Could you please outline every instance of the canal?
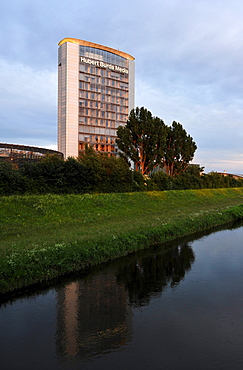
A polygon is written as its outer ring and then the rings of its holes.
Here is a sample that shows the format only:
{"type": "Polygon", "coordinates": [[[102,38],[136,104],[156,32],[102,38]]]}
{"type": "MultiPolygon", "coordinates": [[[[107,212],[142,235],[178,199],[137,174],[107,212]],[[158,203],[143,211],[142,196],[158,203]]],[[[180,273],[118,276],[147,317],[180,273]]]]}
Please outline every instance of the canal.
{"type": "Polygon", "coordinates": [[[88,370],[101,369],[178,370],[206,370],[243,369],[243,224],[236,226],[199,236],[195,239],[189,238],[163,246],[157,246],[92,270],[88,275],[64,280],[60,283],[48,288],[32,292],[28,291],[19,297],[12,297],[0,305],[0,370],[8,370],[83,369],[88,370]]]}

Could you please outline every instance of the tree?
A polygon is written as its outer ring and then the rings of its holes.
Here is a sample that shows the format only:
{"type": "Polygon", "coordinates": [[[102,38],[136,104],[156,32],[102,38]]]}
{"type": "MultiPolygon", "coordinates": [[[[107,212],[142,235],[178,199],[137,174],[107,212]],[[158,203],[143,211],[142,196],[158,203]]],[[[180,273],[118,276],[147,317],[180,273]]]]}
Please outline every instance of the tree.
{"type": "Polygon", "coordinates": [[[199,177],[203,174],[205,167],[200,167],[200,165],[196,164],[189,164],[185,172],[195,176],[199,177]]]}
{"type": "Polygon", "coordinates": [[[113,156],[109,156],[108,153],[100,152],[99,153],[94,150],[92,146],[85,145],[85,152],[80,154],[78,158],[79,163],[85,166],[88,170],[88,177],[91,188],[92,191],[101,192],[123,192],[132,191],[134,183],[132,173],[127,162],[124,158],[118,158],[113,156]]]}
{"type": "Polygon", "coordinates": [[[150,111],[149,111],[143,107],[139,108],[138,107],[130,112],[129,118],[125,126],[119,126],[117,132],[117,137],[116,141],[118,148],[122,151],[121,156],[125,157],[128,160],[132,160],[135,164],[136,170],[140,170],[143,174],[148,174],[155,167],[160,164],[164,155],[167,131],[167,127],[161,119],[157,117],[153,117],[150,111]]]}
{"type": "Polygon", "coordinates": [[[188,135],[186,131],[180,123],[173,121],[172,126],[169,128],[166,141],[166,148],[165,155],[162,161],[168,175],[170,176],[174,176],[178,175],[186,170],[190,161],[193,159],[195,152],[197,148],[196,144],[190,135],[188,135]]]}

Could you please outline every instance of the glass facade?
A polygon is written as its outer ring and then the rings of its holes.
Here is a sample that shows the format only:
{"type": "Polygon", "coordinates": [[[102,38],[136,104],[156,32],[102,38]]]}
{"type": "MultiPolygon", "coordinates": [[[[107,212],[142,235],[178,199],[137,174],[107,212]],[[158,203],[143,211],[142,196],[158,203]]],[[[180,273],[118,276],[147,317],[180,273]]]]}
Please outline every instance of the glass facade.
{"type": "Polygon", "coordinates": [[[128,102],[129,80],[128,70],[124,72],[116,71],[116,66],[128,68],[128,61],[124,58],[107,51],[87,46],[79,46],[80,56],[86,58],[80,58],[79,69],[79,151],[83,151],[86,143],[91,144],[95,150],[116,153],[115,140],[117,127],[126,123],[128,115],[128,102]],[[95,130],[94,127],[101,128],[95,130]]]}
{"type": "Polygon", "coordinates": [[[109,63],[123,67],[127,67],[128,69],[128,60],[125,58],[121,56],[115,54],[108,51],[88,46],[81,45],[79,48],[80,52],[80,55],[85,57],[103,61],[104,62],[109,63]]]}

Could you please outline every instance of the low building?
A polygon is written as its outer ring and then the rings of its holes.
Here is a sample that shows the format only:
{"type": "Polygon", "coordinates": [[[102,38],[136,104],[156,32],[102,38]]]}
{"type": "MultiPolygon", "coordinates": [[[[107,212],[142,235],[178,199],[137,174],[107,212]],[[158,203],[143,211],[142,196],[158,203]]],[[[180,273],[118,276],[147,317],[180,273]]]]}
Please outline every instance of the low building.
{"type": "Polygon", "coordinates": [[[228,173],[225,171],[223,172],[216,172],[216,173],[221,175],[225,177],[231,177],[237,180],[241,180],[243,179],[243,175],[239,174],[234,174],[228,173]]]}
{"type": "Polygon", "coordinates": [[[16,166],[19,167],[25,163],[28,162],[35,162],[39,161],[48,155],[55,155],[62,159],[63,159],[63,154],[60,152],[54,150],[37,147],[29,146],[14,144],[0,143],[0,162],[3,161],[10,162],[16,166]]]}

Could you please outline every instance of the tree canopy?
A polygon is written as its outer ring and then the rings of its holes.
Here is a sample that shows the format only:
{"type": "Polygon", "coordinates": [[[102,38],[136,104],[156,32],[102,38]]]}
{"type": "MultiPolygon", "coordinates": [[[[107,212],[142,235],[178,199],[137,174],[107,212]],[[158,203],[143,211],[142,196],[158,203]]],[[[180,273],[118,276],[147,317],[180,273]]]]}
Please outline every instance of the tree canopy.
{"type": "Polygon", "coordinates": [[[166,126],[162,119],[152,116],[152,113],[143,107],[138,109],[138,107],[132,110],[126,125],[118,127],[117,134],[117,141],[118,148],[122,151],[121,156],[134,162],[136,170],[140,170],[142,174],[148,174],[158,165],[165,168],[167,174],[171,176],[176,176],[183,172],[187,169],[189,162],[193,159],[195,151],[197,147],[191,136],[189,135],[180,123],[174,121],[171,127],[166,126]]]}
{"type": "Polygon", "coordinates": [[[118,127],[116,142],[124,157],[128,160],[132,160],[135,164],[136,170],[140,170],[144,174],[148,174],[155,167],[160,164],[163,157],[164,156],[166,140],[167,128],[163,121],[160,118],[152,116],[151,112],[143,107],[141,108],[137,108],[132,110],[126,125],[118,127]]]}
{"type": "Polygon", "coordinates": [[[167,135],[166,144],[166,149],[164,158],[163,162],[167,175],[174,176],[178,175],[186,170],[190,161],[193,159],[195,151],[196,151],[197,147],[191,136],[187,134],[186,130],[184,129],[182,125],[178,122],[173,121],[172,125],[169,128],[167,135]]]}

